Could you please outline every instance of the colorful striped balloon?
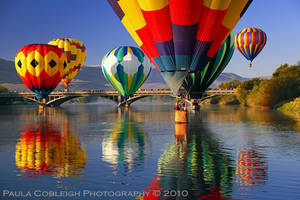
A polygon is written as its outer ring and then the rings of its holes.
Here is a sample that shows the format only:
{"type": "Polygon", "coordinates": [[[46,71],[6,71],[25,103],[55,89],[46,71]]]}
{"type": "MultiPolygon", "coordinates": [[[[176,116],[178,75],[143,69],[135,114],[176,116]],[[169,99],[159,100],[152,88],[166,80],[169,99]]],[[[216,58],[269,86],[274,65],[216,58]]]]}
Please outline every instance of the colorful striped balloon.
{"type": "Polygon", "coordinates": [[[56,46],[63,50],[67,56],[68,60],[68,70],[62,80],[63,84],[67,87],[69,83],[70,83],[80,70],[82,66],[84,63],[86,56],[86,49],[83,43],[73,38],[57,38],[59,39],[54,39],[49,42],[48,44],[56,46]]]}
{"type": "Polygon", "coordinates": [[[244,28],[236,34],[235,39],[235,45],[236,47],[239,51],[246,59],[250,61],[249,67],[250,66],[251,68],[253,59],[259,54],[264,47],[266,43],[267,39],[266,33],[260,29],[258,28],[244,28]]]}
{"type": "Polygon", "coordinates": [[[234,50],[234,39],[233,34],[230,34],[224,42],[220,48],[217,53],[209,63],[207,64],[202,72],[196,72],[188,73],[183,83],[183,86],[192,99],[202,98],[203,93],[217,78],[225,68],[229,62],[233,54],[234,50]]]}
{"type": "Polygon", "coordinates": [[[63,77],[67,70],[67,57],[62,50],[55,46],[44,44],[31,44],[23,47],[19,50],[15,58],[15,67],[17,72],[19,76],[27,87],[34,92],[37,99],[46,98],[56,87],[59,83],[63,77]]]}
{"type": "Polygon", "coordinates": [[[151,63],[140,49],[133,47],[125,46],[121,46],[123,47],[116,48],[107,53],[104,57],[102,61],[102,69],[103,73],[106,78],[110,83],[125,99],[133,95],[141,86],[148,77],[151,70],[151,63]]]}
{"type": "Polygon", "coordinates": [[[138,45],[162,73],[162,75],[167,83],[173,90],[176,94],[180,87],[188,71],[203,71],[210,59],[212,59],[226,38],[235,26],[253,0],[158,0],[153,1],[145,0],[108,0],[111,6],[126,28],[138,45]]]}

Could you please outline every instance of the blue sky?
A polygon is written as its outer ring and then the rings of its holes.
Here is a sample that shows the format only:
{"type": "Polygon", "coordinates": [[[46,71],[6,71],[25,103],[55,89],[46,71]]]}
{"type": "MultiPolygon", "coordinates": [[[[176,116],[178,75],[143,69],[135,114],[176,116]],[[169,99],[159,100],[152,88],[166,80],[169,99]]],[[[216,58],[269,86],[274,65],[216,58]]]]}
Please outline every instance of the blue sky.
{"type": "MultiPolygon", "coordinates": [[[[86,65],[99,65],[104,54],[111,49],[123,45],[128,45],[137,46],[110,7],[106,0],[0,0],[0,58],[14,60],[15,53],[23,46],[32,43],[48,43],[51,39],[59,37],[72,37],[80,40],[87,46],[87,52],[86,65]]],[[[249,69],[247,60],[236,50],[225,72],[232,72],[246,77],[265,76],[269,76],[282,63],[296,64],[300,59],[300,0],[253,0],[253,2],[243,17],[233,31],[234,35],[241,29],[247,27],[256,27],[260,28],[266,32],[268,40],[266,45],[261,54],[257,56],[253,63],[253,67],[249,69]]]]}

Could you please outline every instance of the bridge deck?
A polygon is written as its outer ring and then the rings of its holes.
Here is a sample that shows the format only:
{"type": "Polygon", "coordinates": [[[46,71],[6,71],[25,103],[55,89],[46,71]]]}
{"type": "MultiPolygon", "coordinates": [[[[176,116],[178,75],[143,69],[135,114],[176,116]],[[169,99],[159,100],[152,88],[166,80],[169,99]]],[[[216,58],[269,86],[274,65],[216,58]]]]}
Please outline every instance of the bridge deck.
{"type": "MultiPolygon", "coordinates": [[[[117,91],[113,90],[83,90],[81,91],[71,91],[67,92],[61,91],[53,91],[49,96],[49,97],[62,96],[112,96],[118,96],[120,95],[117,91]]],[[[135,97],[137,95],[144,95],[155,96],[155,95],[159,96],[166,95],[173,96],[172,90],[168,89],[146,89],[144,90],[139,90],[135,93],[135,97]]],[[[223,90],[217,89],[211,89],[213,90],[208,90],[204,93],[207,95],[234,95],[236,90],[232,89],[221,89],[223,90]]],[[[35,95],[31,92],[12,92],[8,93],[0,93],[0,97],[12,97],[10,98],[16,97],[33,96],[35,95]]]]}

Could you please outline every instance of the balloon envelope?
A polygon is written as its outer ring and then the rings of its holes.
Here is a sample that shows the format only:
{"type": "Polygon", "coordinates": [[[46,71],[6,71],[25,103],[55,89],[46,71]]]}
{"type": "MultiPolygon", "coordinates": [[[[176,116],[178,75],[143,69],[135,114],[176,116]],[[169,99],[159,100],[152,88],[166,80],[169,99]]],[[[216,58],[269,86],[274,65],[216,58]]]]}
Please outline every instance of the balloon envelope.
{"type": "Polygon", "coordinates": [[[183,83],[183,86],[192,99],[201,98],[203,93],[217,78],[225,68],[229,62],[233,54],[234,50],[234,41],[233,34],[230,34],[227,38],[223,43],[222,45],[215,56],[209,62],[205,67],[203,71],[195,72],[190,72],[186,77],[183,83]]]}
{"type": "Polygon", "coordinates": [[[139,0],[108,0],[113,9],[135,41],[155,65],[158,69],[169,86],[170,86],[176,94],[188,71],[203,71],[208,62],[216,53],[225,39],[233,29],[252,1],[253,0],[212,0],[208,1],[180,0],[163,0],[159,1],[139,0]]]}
{"type": "Polygon", "coordinates": [[[151,63],[140,49],[133,47],[125,46],[121,46],[123,47],[116,48],[112,50],[103,57],[102,64],[102,71],[105,77],[116,90],[125,98],[133,95],[137,91],[147,78],[151,70],[151,63]]]}
{"type": "Polygon", "coordinates": [[[73,38],[57,38],[59,39],[54,39],[49,42],[48,44],[56,46],[63,50],[67,56],[68,60],[68,70],[62,80],[63,84],[67,87],[67,86],[77,74],[80,70],[82,66],[84,63],[86,56],[86,49],[83,43],[73,38]]]}
{"type": "Polygon", "coordinates": [[[46,98],[52,90],[54,90],[59,83],[66,72],[67,66],[67,58],[65,54],[62,50],[57,47],[51,45],[43,44],[31,44],[23,47],[19,50],[15,58],[15,67],[17,72],[19,76],[27,87],[35,93],[37,99],[46,98]]]}
{"type": "Polygon", "coordinates": [[[235,39],[235,45],[239,51],[245,58],[251,62],[252,62],[255,57],[259,54],[264,47],[266,43],[267,39],[266,33],[260,29],[258,28],[244,28],[236,34],[235,39]]]}

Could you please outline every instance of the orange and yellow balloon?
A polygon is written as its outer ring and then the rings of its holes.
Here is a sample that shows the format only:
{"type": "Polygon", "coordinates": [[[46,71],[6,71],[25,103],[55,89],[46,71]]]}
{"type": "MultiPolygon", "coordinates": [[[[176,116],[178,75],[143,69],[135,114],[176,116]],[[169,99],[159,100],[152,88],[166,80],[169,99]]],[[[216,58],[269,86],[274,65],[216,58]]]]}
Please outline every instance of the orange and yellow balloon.
{"type": "Polygon", "coordinates": [[[67,57],[63,51],[57,47],[51,45],[45,44],[31,44],[23,47],[19,50],[15,58],[15,67],[18,74],[21,79],[26,86],[35,93],[37,99],[42,99],[47,97],[56,87],[59,83],[63,77],[67,70],[67,57]]]}
{"type": "Polygon", "coordinates": [[[84,63],[86,56],[86,49],[84,44],[78,40],[71,38],[58,38],[50,41],[48,44],[56,46],[63,50],[67,56],[68,60],[68,70],[62,80],[63,84],[67,87],[68,85],[80,70],[82,66],[84,63]]]}

